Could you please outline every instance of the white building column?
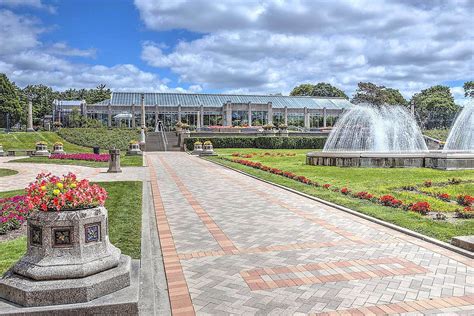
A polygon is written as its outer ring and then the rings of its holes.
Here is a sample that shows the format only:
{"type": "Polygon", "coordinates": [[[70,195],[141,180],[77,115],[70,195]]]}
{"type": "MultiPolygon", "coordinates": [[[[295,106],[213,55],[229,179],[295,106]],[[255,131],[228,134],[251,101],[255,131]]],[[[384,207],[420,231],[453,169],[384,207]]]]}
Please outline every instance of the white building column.
{"type": "Polygon", "coordinates": [[[198,129],[201,128],[201,113],[202,112],[198,111],[196,113],[196,126],[198,129]]]}
{"type": "Polygon", "coordinates": [[[131,120],[131,124],[132,128],[136,128],[136,124],[135,109],[135,104],[132,104],[131,111],[132,116],[131,120]]]}
{"type": "Polygon", "coordinates": [[[288,126],[288,109],[286,105],[284,108],[284,124],[288,126]]]}
{"type": "Polygon", "coordinates": [[[144,149],[145,139],[146,122],[145,115],[145,108],[144,99],[144,95],[142,92],[141,97],[141,137],[140,142],[142,145],[142,150],[144,149]]]}
{"type": "Polygon", "coordinates": [[[272,103],[270,102],[268,102],[267,109],[267,123],[269,124],[273,124],[273,118],[272,103]]]}
{"type": "Polygon", "coordinates": [[[309,111],[307,107],[304,107],[304,127],[306,128],[310,128],[310,124],[309,111]]]}
{"type": "Polygon", "coordinates": [[[326,121],[327,115],[327,111],[325,107],[323,109],[323,126],[324,128],[327,127],[327,123],[326,121]]]}
{"type": "Polygon", "coordinates": [[[200,124],[202,128],[204,125],[204,107],[202,104],[200,107],[200,124]]]}
{"type": "Polygon", "coordinates": [[[34,132],[33,126],[33,122],[32,105],[32,99],[30,96],[28,99],[27,121],[27,132],[34,132]]]}
{"type": "Polygon", "coordinates": [[[252,125],[252,115],[251,102],[248,102],[248,126],[251,127],[252,125]]]}
{"type": "Polygon", "coordinates": [[[178,104],[178,122],[181,122],[182,117],[181,116],[181,106],[182,105],[178,104]]]}
{"type": "Polygon", "coordinates": [[[226,104],[225,121],[225,125],[228,126],[232,126],[232,108],[230,100],[229,102],[228,100],[226,104]]]}

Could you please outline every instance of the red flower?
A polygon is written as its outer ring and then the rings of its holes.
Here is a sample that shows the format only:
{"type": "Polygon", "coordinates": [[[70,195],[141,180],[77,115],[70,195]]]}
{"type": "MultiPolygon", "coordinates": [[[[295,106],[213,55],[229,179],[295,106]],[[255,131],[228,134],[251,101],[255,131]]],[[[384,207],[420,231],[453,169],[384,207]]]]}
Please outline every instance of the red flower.
{"type": "Polygon", "coordinates": [[[474,197],[469,195],[458,195],[457,197],[457,201],[459,205],[466,206],[470,206],[474,204],[474,197]]]}
{"type": "Polygon", "coordinates": [[[325,184],[324,183],[323,188],[328,189],[330,189],[328,188],[332,185],[330,184],[325,184]]]}
{"type": "Polygon", "coordinates": [[[409,209],[412,211],[417,212],[421,214],[425,215],[430,211],[431,207],[429,203],[427,202],[417,202],[412,205],[411,205],[409,209]]]}

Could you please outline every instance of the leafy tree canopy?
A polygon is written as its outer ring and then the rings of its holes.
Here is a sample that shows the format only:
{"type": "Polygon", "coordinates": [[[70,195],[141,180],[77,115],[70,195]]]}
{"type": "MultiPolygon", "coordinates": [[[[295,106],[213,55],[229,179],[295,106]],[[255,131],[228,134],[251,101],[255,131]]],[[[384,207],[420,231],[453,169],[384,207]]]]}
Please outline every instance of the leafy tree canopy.
{"type": "Polygon", "coordinates": [[[359,82],[358,87],[351,101],[352,103],[356,104],[363,103],[367,103],[375,105],[383,105],[383,104],[408,106],[407,100],[405,99],[397,89],[387,88],[384,86],[377,86],[376,84],[369,82],[359,82]]]}
{"type": "Polygon", "coordinates": [[[21,94],[19,88],[12,82],[8,78],[4,73],[0,73],[0,124],[5,126],[7,112],[9,113],[12,125],[18,122],[21,118],[24,111],[24,100],[21,100],[21,94]]]}
{"type": "Polygon", "coordinates": [[[294,88],[290,94],[290,95],[295,96],[308,96],[329,97],[341,97],[347,99],[349,98],[343,91],[336,87],[335,87],[328,83],[320,82],[315,85],[311,84],[302,84],[294,88]]]}
{"type": "Polygon", "coordinates": [[[463,86],[465,93],[465,97],[469,97],[474,98],[474,81],[467,81],[469,82],[465,82],[463,86]]]}
{"type": "Polygon", "coordinates": [[[437,85],[421,91],[413,96],[410,102],[414,102],[416,118],[423,129],[449,128],[459,108],[455,103],[449,87],[440,85],[437,85]]]}

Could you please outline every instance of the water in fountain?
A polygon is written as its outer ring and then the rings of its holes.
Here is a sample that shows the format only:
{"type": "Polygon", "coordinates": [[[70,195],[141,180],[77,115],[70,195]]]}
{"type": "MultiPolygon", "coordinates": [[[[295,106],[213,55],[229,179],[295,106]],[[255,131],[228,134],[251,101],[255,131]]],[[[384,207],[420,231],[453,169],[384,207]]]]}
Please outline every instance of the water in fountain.
{"type": "Polygon", "coordinates": [[[466,105],[457,117],[453,126],[449,134],[448,138],[444,147],[443,152],[459,151],[463,151],[474,152],[474,102],[472,101],[467,105],[466,105]]]}
{"type": "Polygon", "coordinates": [[[390,105],[378,107],[365,104],[354,106],[342,115],[337,122],[330,134],[323,150],[325,152],[340,151],[390,152],[394,153],[417,152],[424,152],[428,151],[427,147],[420,130],[411,114],[404,108],[400,106],[390,106],[390,105]]]}

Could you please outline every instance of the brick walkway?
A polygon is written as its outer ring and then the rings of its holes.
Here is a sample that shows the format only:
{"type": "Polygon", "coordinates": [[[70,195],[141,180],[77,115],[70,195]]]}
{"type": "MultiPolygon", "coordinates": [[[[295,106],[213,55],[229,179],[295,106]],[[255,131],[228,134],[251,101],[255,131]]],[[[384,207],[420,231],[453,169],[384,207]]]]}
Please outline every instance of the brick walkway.
{"type": "Polygon", "coordinates": [[[157,224],[161,243],[173,315],[202,314],[273,314],[277,315],[330,313],[337,314],[390,314],[421,313],[474,314],[474,263],[463,256],[267,184],[183,153],[148,153],[148,157],[157,224]]]}
{"type": "Polygon", "coordinates": [[[80,178],[86,178],[92,181],[142,181],[146,174],[146,168],[140,167],[128,167],[122,168],[123,172],[114,174],[108,173],[106,172],[108,168],[96,168],[80,166],[30,163],[23,163],[7,162],[11,160],[17,159],[20,157],[0,157],[0,168],[11,169],[18,171],[19,173],[14,175],[0,178],[0,192],[5,191],[25,188],[29,183],[33,181],[38,173],[43,172],[50,172],[56,175],[62,175],[71,172],[75,173],[80,178]]]}

